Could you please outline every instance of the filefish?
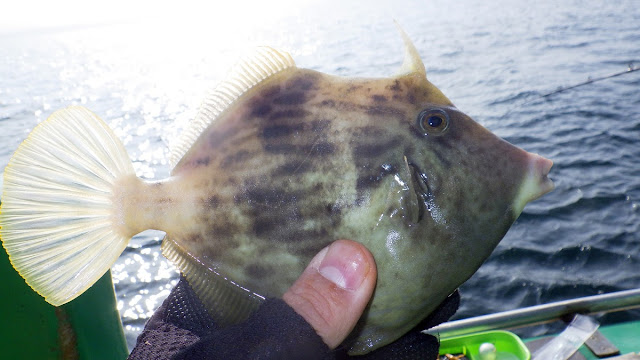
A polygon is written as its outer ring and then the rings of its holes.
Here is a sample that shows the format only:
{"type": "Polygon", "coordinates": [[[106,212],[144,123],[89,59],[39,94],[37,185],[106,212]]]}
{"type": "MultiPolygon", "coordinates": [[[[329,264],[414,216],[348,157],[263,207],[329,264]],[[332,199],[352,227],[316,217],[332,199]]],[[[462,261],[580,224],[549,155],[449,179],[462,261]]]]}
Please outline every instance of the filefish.
{"type": "Polygon", "coordinates": [[[296,67],[289,54],[267,47],[258,49],[254,56],[242,60],[208,96],[172,151],[170,178],[154,181],[138,179],[121,141],[97,115],[82,107],[74,106],[57,111],[35,128],[17,150],[5,170],[0,219],[0,236],[12,263],[27,283],[50,303],[57,306],[75,299],[108,271],[134,235],[149,228],[166,232],[161,251],[181,271],[215,320],[223,325],[241,322],[268,297],[280,297],[297,278],[315,254],[336,239],[352,239],[365,245],[374,255],[378,271],[375,293],[347,344],[351,354],[363,354],[390,343],[412,329],[478,269],[528,203],[554,188],[548,175],[553,162],[503,141],[459,110],[427,79],[424,65],[408,36],[400,29],[405,46],[405,60],[396,76],[377,78],[344,78],[296,67]]]}

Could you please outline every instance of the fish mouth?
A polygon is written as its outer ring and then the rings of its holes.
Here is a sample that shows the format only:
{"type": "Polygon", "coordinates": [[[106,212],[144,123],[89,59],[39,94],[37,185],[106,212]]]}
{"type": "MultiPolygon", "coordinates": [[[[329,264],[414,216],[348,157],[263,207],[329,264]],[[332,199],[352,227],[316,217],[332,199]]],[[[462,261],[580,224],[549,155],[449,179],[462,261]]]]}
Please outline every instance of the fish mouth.
{"type": "Polygon", "coordinates": [[[514,202],[514,210],[518,216],[522,211],[526,204],[539,198],[548,193],[554,189],[554,184],[548,175],[553,165],[552,161],[536,154],[531,153],[527,153],[528,161],[528,170],[527,172],[514,202]]]}
{"type": "Polygon", "coordinates": [[[531,170],[534,174],[539,174],[538,187],[538,191],[532,197],[530,201],[536,200],[546,194],[553,190],[555,186],[553,182],[548,176],[551,169],[553,165],[552,161],[543,157],[536,155],[537,158],[534,160],[534,164],[531,166],[535,169],[531,170]]]}
{"type": "Polygon", "coordinates": [[[529,153],[530,160],[528,176],[535,185],[530,192],[527,200],[530,201],[536,200],[554,189],[554,184],[548,177],[550,171],[553,165],[552,161],[536,154],[529,153]]]}

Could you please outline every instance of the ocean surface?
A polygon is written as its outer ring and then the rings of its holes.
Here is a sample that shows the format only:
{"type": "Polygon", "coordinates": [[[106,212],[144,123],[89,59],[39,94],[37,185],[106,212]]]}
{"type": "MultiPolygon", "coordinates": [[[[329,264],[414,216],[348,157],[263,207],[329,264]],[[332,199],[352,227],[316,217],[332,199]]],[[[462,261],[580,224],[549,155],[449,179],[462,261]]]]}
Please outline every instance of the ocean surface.
{"type": "MultiPolygon", "coordinates": [[[[239,56],[256,45],[269,45],[290,51],[299,66],[345,76],[391,76],[403,61],[403,47],[393,22],[395,18],[413,39],[426,64],[428,77],[463,111],[509,142],[555,161],[550,176],[557,188],[541,199],[529,204],[490,258],[470,280],[461,287],[462,303],[456,319],[571,298],[640,287],[640,70],[546,96],[553,91],[640,65],[640,8],[637,1],[475,1],[362,1],[346,2],[335,0],[300,2],[282,0],[263,4],[231,4],[229,8],[198,8],[195,4],[172,8],[150,7],[144,16],[79,25],[0,31],[0,170],[6,166],[12,153],[33,127],[57,109],[81,103],[103,117],[124,142],[139,176],[155,180],[169,175],[168,150],[187,120],[193,118],[206,91],[212,88],[239,56]]],[[[160,253],[161,231],[148,231],[137,235],[112,269],[120,311],[130,348],[147,320],[177,282],[178,272],[160,253]]],[[[629,311],[600,318],[605,322],[640,316],[639,311],[629,311]]]]}

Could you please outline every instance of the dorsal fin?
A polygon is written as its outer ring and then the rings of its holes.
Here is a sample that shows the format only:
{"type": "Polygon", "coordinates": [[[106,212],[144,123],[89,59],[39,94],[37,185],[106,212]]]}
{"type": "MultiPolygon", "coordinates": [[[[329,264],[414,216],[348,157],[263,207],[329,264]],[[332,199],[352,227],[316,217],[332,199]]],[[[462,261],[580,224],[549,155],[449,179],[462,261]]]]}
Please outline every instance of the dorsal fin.
{"type": "Polygon", "coordinates": [[[397,28],[403,40],[405,48],[404,60],[402,65],[395,75],[400,76],[407,75],[415,73],[420,74],[426,77],[426,72],[425,67],[416,48],[413,43],[409,37],[399,24],[395,22],[397,28]]]}
{"type": "Polygon", "coordinates": [[[251,88],[277,73],[289,68],[295,67],[295,62],[288,53],[279,51],[269,47],[259,47],[253,56],[243,59],[233,67],[226,79],[219,83],[216,87],[204,100],[197,115],[185,128],[180,138],[173,147],[169,159],[172,170],[195,142],[203,131],[219,117],[226,109],[251,88]]]}

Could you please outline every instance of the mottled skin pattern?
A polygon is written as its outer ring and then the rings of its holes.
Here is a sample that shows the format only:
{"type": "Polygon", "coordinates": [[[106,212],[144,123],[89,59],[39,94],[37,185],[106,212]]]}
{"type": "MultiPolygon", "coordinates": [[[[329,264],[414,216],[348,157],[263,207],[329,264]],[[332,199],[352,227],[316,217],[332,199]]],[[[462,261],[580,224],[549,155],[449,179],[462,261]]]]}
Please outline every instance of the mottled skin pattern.
{"type": "Polygon", "coordinates": [[[336,239],[352,239],[363,243],[374,255],[379,271],[374,299],[353,335],[352,354],[364,353],[395,340],[423,319],[448,295],[473,274],[497,244],[521,210],[511,207],[527,170],[526,152],[501,140],[455,108],[441,92],[419,74],[377,79],[345,79],[296,68],[281,72],[249,91],[203,134],[175,168],[171,180],[149,185],[135,205],[137,213],[150,212],[143,227],[161,228],[185,252],[239,284],[263,296],[281,296],[319,250],[336,239]],[[449,116],[448,128],[442,132],[425,133],[417,121],[420,111],[439,108],[449,116]]]}

